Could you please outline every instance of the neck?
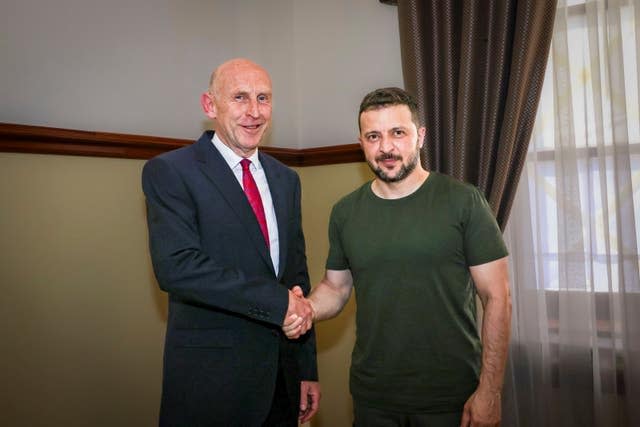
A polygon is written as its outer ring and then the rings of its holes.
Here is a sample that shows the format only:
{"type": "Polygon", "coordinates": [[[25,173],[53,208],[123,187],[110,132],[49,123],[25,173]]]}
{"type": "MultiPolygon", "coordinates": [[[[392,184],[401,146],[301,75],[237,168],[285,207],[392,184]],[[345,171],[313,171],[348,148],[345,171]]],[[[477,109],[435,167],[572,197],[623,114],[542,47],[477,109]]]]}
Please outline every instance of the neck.
{"type": "Polygon", "coordinates": [[[221,143],[227,147],[237,155],[243,158],[248,158],[252,156],[258,149],[258,147],[248,148],[241,147],[230,144],[226,141],[224,135],[216,130],[215,134],[221,143]]]}
{"type": "Polygon", "coordinates": [[[411,174],[401,181],[395,182],[386,182],[377,177],[374,181],[371,188],[375,195],[384,199],[397,199],[408,196],[416,191],[426,180],[431,173],[419,166],[411,174]]]}

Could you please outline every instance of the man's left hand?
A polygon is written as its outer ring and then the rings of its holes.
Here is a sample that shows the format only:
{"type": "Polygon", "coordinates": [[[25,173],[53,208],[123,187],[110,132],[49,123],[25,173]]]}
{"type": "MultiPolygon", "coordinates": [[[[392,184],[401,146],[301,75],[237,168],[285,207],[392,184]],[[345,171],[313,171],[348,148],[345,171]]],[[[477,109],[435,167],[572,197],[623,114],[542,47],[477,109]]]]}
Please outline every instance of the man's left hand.
{"type": "Polygon", "coordinates": [[[321,393],[320,390],[320,383],[313,381],[301,381],[300,392],[300,405],[299,420],[301,424],[309,420],[315,415],[318,410],[321,393]]]}
{"type": "Polygon", "coordinates": [[[501,415],[501,394],[493,392],[477,389],[470,397],[467,401],[464,406],[460,427],[496,427],[500,425],[501,415]]]}

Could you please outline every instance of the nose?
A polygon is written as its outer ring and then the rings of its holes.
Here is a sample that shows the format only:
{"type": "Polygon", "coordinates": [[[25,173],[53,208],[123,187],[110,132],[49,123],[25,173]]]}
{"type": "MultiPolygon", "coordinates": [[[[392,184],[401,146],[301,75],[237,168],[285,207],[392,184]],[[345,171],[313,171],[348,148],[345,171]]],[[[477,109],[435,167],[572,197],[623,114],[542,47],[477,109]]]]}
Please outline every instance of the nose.
{"type": "Polygon", "coordinates": [[[259,108],[257,100],[256,101],[255,99],[250,101],[247,111],[247,115],[248,115],[254,118],[258,118],[260,114],[259,112],[259,108]]]}
{"type": "Polygon", "coordinates": [[[380,152],[387,153],[391,152],[394,148],[394,144],[393,143],[389,137],[385,135],[382,135],[380,141],[379,148],[380,152]]]}

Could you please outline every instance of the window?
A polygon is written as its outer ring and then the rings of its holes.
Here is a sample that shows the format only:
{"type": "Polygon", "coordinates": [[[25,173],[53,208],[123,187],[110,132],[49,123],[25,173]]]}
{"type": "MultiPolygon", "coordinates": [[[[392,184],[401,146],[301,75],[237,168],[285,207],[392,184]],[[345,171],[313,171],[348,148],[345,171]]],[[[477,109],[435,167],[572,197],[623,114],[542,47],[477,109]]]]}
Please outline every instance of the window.
{"type": "MultiPolygon", "coordinates": [[[[631,256],[638,267],[637,243],[640,239],[640,225],[638,215],[640,211],[640,118],[638,109],[637,56],[634,9],[630,4],[598,14],[606,18],[608,27],[616,29],[607,34],[597,30],[595,22],[589,22],[587,8],[604,7],[600,4],[573,0],[566,6],[566,38],[561,37],[556,29],[553,43],[568,43],[569,57],[558,55],[552,46],[538,113],[528,155],[526,172],[521,179],[528,179],[530,203],[536,210],[532,223],[535,251],[540,266],[537,270],[538,282],[551,291],[561,289],[562,274],[583,274],[586,280],[571,282],[569,289],[600,292],[619,291],[620,271],[631,256]],[[635,226],[633,230],[628,228],[630,215],[635,226]],[[623,67],[609,66],[621,62],[623,67]],[[602,58],[614,56],[610,62],[602,58]]],[[[626,283],[627,291],[640,292],[640,284],[626,283]]]]}

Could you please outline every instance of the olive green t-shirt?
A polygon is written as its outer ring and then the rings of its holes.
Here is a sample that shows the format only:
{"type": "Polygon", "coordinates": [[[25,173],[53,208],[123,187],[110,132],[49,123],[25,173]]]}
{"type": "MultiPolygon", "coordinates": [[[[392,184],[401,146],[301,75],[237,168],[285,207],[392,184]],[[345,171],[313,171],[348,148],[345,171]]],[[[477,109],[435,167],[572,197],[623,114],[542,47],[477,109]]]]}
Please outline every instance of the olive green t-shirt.
{"type": "Polygon", "coordinates": [[[412,194],[399,199],[383,199],[375,196],[369,182],[339,201],[332,210],[329,228],[330,249],[325,268],[332,270],[350,270],[353,276],[357,307],[356,320],[356,340],[352,355],[350,378],[351,393],[358,402],[374,408],[411,412],[444,412],[460,410],[477,385],[481,362],[481,346],[476,324],[475,290],[470,279],[469,266],[480,265],[503,257],[508,254],[494,217],[485,199],[476,188],[432,171],[424,184],[412,194]]]}

